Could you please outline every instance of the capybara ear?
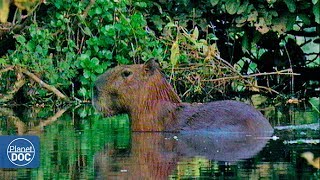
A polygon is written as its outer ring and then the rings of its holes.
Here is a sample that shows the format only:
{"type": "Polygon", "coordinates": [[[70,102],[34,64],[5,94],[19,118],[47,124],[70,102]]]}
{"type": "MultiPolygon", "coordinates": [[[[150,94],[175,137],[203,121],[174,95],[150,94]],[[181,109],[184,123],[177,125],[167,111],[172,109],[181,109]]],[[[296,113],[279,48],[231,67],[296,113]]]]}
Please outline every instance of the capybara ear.
{"type": "Polygon", "coordinates": [[[154,58],[149,59],[144,65],[144,69],[145,71],[146,72],[150,75],[154,75],[153,74],[157,69],[159,69],[159,64],[155,61],[158,61],[154,58]]]}

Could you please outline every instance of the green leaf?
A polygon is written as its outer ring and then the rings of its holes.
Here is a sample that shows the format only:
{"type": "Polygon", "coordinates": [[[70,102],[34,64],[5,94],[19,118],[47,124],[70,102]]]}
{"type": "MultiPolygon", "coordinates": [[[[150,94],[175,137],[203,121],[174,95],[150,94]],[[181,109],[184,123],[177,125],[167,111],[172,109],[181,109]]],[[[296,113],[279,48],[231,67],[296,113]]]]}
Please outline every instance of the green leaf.
{"type": "Polygon", "coordinates": [[[320,101],[319,97],[312,97],[314,98],[310,98],[309,102],[314,110],[320,114],[320,109],[319,111],[318,105],[320,101]]]}
{"type": "Polygon", "coordinates": [[[226,2],[225,7],[227,12],[232,15],[236,13],[240,5],[240,1],[236,0],[237,1],[231,0],[230,0],[226,2]]]}
{"type": "Polygon", "coordinates": [[[210,2],[212,6],[216,6],[219,2],[219,0],[210,0],[210,2]]]}
{"type": "Polygon", "coordinates": [[[89,80],[82,76],[81,75],[80,80],[83,85],[89,84],[90,83],[89,80]]]}
{"type": "MultiPolygon", "coordinates": [[[[312,2],[314,5],[318,2],[320,1],[316,0],[312,0],[312,2]]],[[[318,7],[319,7],[319,6],[318,5],[318,7]]]]}
{"type": "Polygon", "coordinates": [[[99,74],[103,73],[104,69],[100,66],[98,66],[95,70],[95,72],[99,74]]]}
{"type": "Polygon", "coordinates": [[[293,29],[293,25],[295,24],[296,20],[296,16],[291,14],[292,15],[288,15],[287,17],[286,30],[287,31],[289,31],[293,29]]]}
{"type": "Polygon", "coordinates": [[[147,7],[147,3],[143,2],[137,2],[133,5],[143,8],[146,8],[147,7]]]}
{"type": "Polygon", "coordinates": [[[126,58],[120,55],[118,55],[117,54],[116,59],[119,64],[128,64],[129,62],[130,61],[126,58]]]}
{"type": "Polygon", "coordinates": [[[242,24],[246,22],[247,21],[247,17],[245,16],[240,16],[236,18],[235,21],[237,24],[242,24]]]}
{"type": "Polygon", "coordinates": [[[20,35],[16,36],[17,43],[18,41],[20,44],[24,44],[26,41],[25,37],[21,35],[20,35]]]}
{"type": "Polygon", "coordinates": [[[43,54],[43,50],[42,46],[38,45],[36,47],[36,52],[40,54],[43,54]]]}
{"type": "Polygon", "coordinates": [[[99,15],[103,12],[102,11],[101,7],[98,6],[97,8],[96,6],[95,13],[99,15]]]}
{"type": "Polygon", "coordinates": [[[217,36],[215,34],[211,33],[210,34],[209,33],[207,37],[209,40],[213,40],[214,41],[219,40],[217,36]]]}
{"type": "MultiPolygon", "coordinates": [[[[82,109],[81,111],[80,109],[79,116],[82,118],[87,117],[88,114],[87,113],[86,109],[82,109]]],[[[80,94],[83,96],[85,96],[86,92],[87,92],[85,88],[81,88],[79,91],[79,95],[80,94]]]]}
{"type": "Polygon", "coordinates": [[[103,33],[108,36],[111,36],[112,37],[116,35],[115,28],[114,26],[110,25],[105,25],[102,30],[102,34],[103,33]]]}
{"type": "Polygon", "coordinates": [[[250,50],[250,44],[249,39],[247,33],[245,33],[242,38],[242,51],[245,52],[247,51],[245,50],[250,50]]]}
{"type": "Polygon", "coordinates": [[[145,19],[144,19],[142,14],[138,13],[136,13],[132,15],[130,21],[133,28],[136,28],[143,27],[147,24],[146,23],[145,19]]]}
{"type": "Polygon", "coordinates": [[[91,73],[91,77],[89,78],[91,78],[91,82],[92,82],[96,81],[97,77],[94,73],[91,73]]]}
{"type": "Polygon", "coordinates": [[[92,74],[89,70],[85,69],[84,70],[83,75],[86,79],[90,78],[91,74],[92,74]]]}
{"type": "Polygon", "coordinates": [[[84,33],[89,36],[92,36],[92,33],[89,27],[85,27],[83,30],[84,33]]]}
{"type": "Polygon", "coordinates": [[[252,61],[249,65],[249,68],[247,73],[250,74],[255,72],[257,68],[257,64],[253,62],[252,61]]]}
{"type": "Polygon", "coordinates": [[[107,50],[105,54],[105,58],[109,60],[111,60],[113,56],[112,52],[109,50],[107,50]]]}
{"type": "Polygon", "coordinates": [[[239,69],[239,72],[241,70],[245,63],[244,59],[241,59],[235,64],[238,65],[239,69]]]}
{"type": "Polygon", "coordinates": [[[288,8],[291,13],[295,12],[296,8],[296,5],[294,0],[284,0],[284,1],[286,4],[288,8]]]}
{"type": "Polygon", "coordinates": [[[107,66],[108,68],[111,64],[109,61],[107,62],[103,62],[100,67],[104,68],[102,69],[107,69],[107,66]]]}
{"type": "Polygon", "coordinates": [[[237,13],[237,14],[241,14],[245,12],[248,6],[249,2],[248,0],[247,0],[238,8],[237,13]]]}
{"type": "Polygon", "coordinates": [[[197,40],[199,36],[199,31],[197,27],[195,27],[191,36],[191,37],[193,40],[197,40]]]}
{"type": "Polygon", "coordinates": [[[29,41],[28,43],[27,41],[26,47],[28,51],[34,51],[35,47],[35,45],[34,41],[29,41]]]}
{"type": "Polygon", "coordinates": [[[176,41],[172,44],[171,51],[170,61],[173,67],[174,66],[177,64],[179,57],[180,52],[179,51],[179,46],[178,41],[176,41]]]}
{"type": "Polygon", "coordinates": [[[313,13],[315,17],[315,23],[316,21],[319,25],[320,23],[320,7],[319,9],[320,5],[320,1],[318,1],[313,7],[313,13]]]}
{"type": "Polygon", "coordinates": [[[5,65],[6,64],[6,60],[4,58],[0,58],[0,65],[5,65]]]}
{"type": "Polygon", "coordinates": [[[99,59],[95,57],[91,59],[91,62],[94,63],[92,64],[96,66],[99,65],[99,59]]]}
{"type": "Polygon", "coordinates": [[[273,10],[269,11],[269,13],[274,17],[278,17],[278,15],[277,11],[273,10]]]}
{"type": "Polygon", "coordinates": [[[84,61],[89,59],[90,58],[88,54],[81,54],[79,58],[80,61],[84,61]]]}
{"type": "Polygon", "coordinates": [[[298,15],[299,17],[305,25],[310,25],[311,23],[311,21],[307,14],[300,14],[298,15]]]}
{"type": "Polygon", "coordinates": [[[62,14],[58,13],[56,13],[56,18],[59,19],[63,19],[64,17],[62,14]]]}
{"type": "Polygon", "coordinates": [[[87,93],[87,90],[83,87],[81,87],[78,92],[81,96],[85,97],[87,93]]]}
{"type": "Polygon", "coordinates": [[[176,26],[173,22],[169,22],[168,25],[167,23],[165,27],[167,28],[176,27],[176,26]]]}

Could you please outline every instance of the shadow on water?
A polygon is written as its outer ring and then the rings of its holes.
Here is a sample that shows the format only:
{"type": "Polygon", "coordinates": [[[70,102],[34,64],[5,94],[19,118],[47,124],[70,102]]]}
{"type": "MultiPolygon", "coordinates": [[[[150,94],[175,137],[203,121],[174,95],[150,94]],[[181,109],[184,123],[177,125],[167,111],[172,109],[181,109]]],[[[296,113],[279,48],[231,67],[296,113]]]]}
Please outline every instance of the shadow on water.
{"type": "Polygon", "coordinates": [[[0,169],[0,177],[7,179],[135,179],[185,179],[200,178],[257,179],[261,178],[270,179],[316,179],[320,177],[320,171],[308,164],[306,160],[300,157],[303,152],[310,151],[316,157],[320,157],[319,136],[319,114],[312,111],[299,110],[283,107],[264,112],[269,118],[275,128],[274,134],[260,134],[252,135],[229,133],[216,133],[203,131],[188,133],[139,133],[130,131],[128,119],[126,115],[108,118],[100,117],[90,106],[80,106],[82,107],[57,109],[51,108],[32,107],[11,109],[0,107],[0,135],[27,134],[39,135],[41,143],[41,160],[39,169],[0,169]]]}

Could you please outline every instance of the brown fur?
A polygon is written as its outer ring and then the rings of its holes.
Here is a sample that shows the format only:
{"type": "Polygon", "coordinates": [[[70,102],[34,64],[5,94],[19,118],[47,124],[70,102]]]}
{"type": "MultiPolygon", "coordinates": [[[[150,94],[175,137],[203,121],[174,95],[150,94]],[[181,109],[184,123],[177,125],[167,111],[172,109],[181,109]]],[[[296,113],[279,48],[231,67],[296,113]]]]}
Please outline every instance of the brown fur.
{"type": "Polygon", "coordinates": [[[272,131],[270,124],[259,111],[250,106],[240,102],[234,101],[219,101],[203,104],[191,104],[183,103],[170,85],[166,80],[161,73],[157,63],[152,59],[145,64],[118,66],[108,71],[104,74],[100,76],[96,82],[93,103],[97,109],[101,111],[107,116],[123,113],[128,113],[131,121],[131,127],[133,131],[169,131],[192,130],[199,130],[222,131],[238,132],[253,133],[261,131],[272,131]]]}

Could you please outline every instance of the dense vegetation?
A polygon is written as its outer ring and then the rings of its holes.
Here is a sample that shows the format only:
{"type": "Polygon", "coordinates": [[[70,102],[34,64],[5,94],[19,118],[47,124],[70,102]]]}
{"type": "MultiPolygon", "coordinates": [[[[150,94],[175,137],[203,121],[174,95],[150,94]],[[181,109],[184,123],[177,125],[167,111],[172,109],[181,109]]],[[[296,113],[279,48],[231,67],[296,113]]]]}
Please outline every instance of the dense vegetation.
{"type": "Polygon", "coordinates": [[[319,86],[319,78],[314,75],[319,69],[319,12],[320,0],[299,1],[291,0],[216,0],[202,1],[180,0],[176,1],[162,0],[157,2],[146,0],[133,1],[123,0],[57,1],[16,0],[10,4],[8,0],[0,0],[0,103],[11,101],[26,102],[53,101],[57,98],[76,100],[90,100],[93,83],[97,77],[109,68],[119,64],[141,63],[155,56],[183,99],[211,100],[215,95],[230,92],[254,91],[296,95],[300,97],[319,86]],[[302,75],[295,76],[297,72],[302,75]]]}

